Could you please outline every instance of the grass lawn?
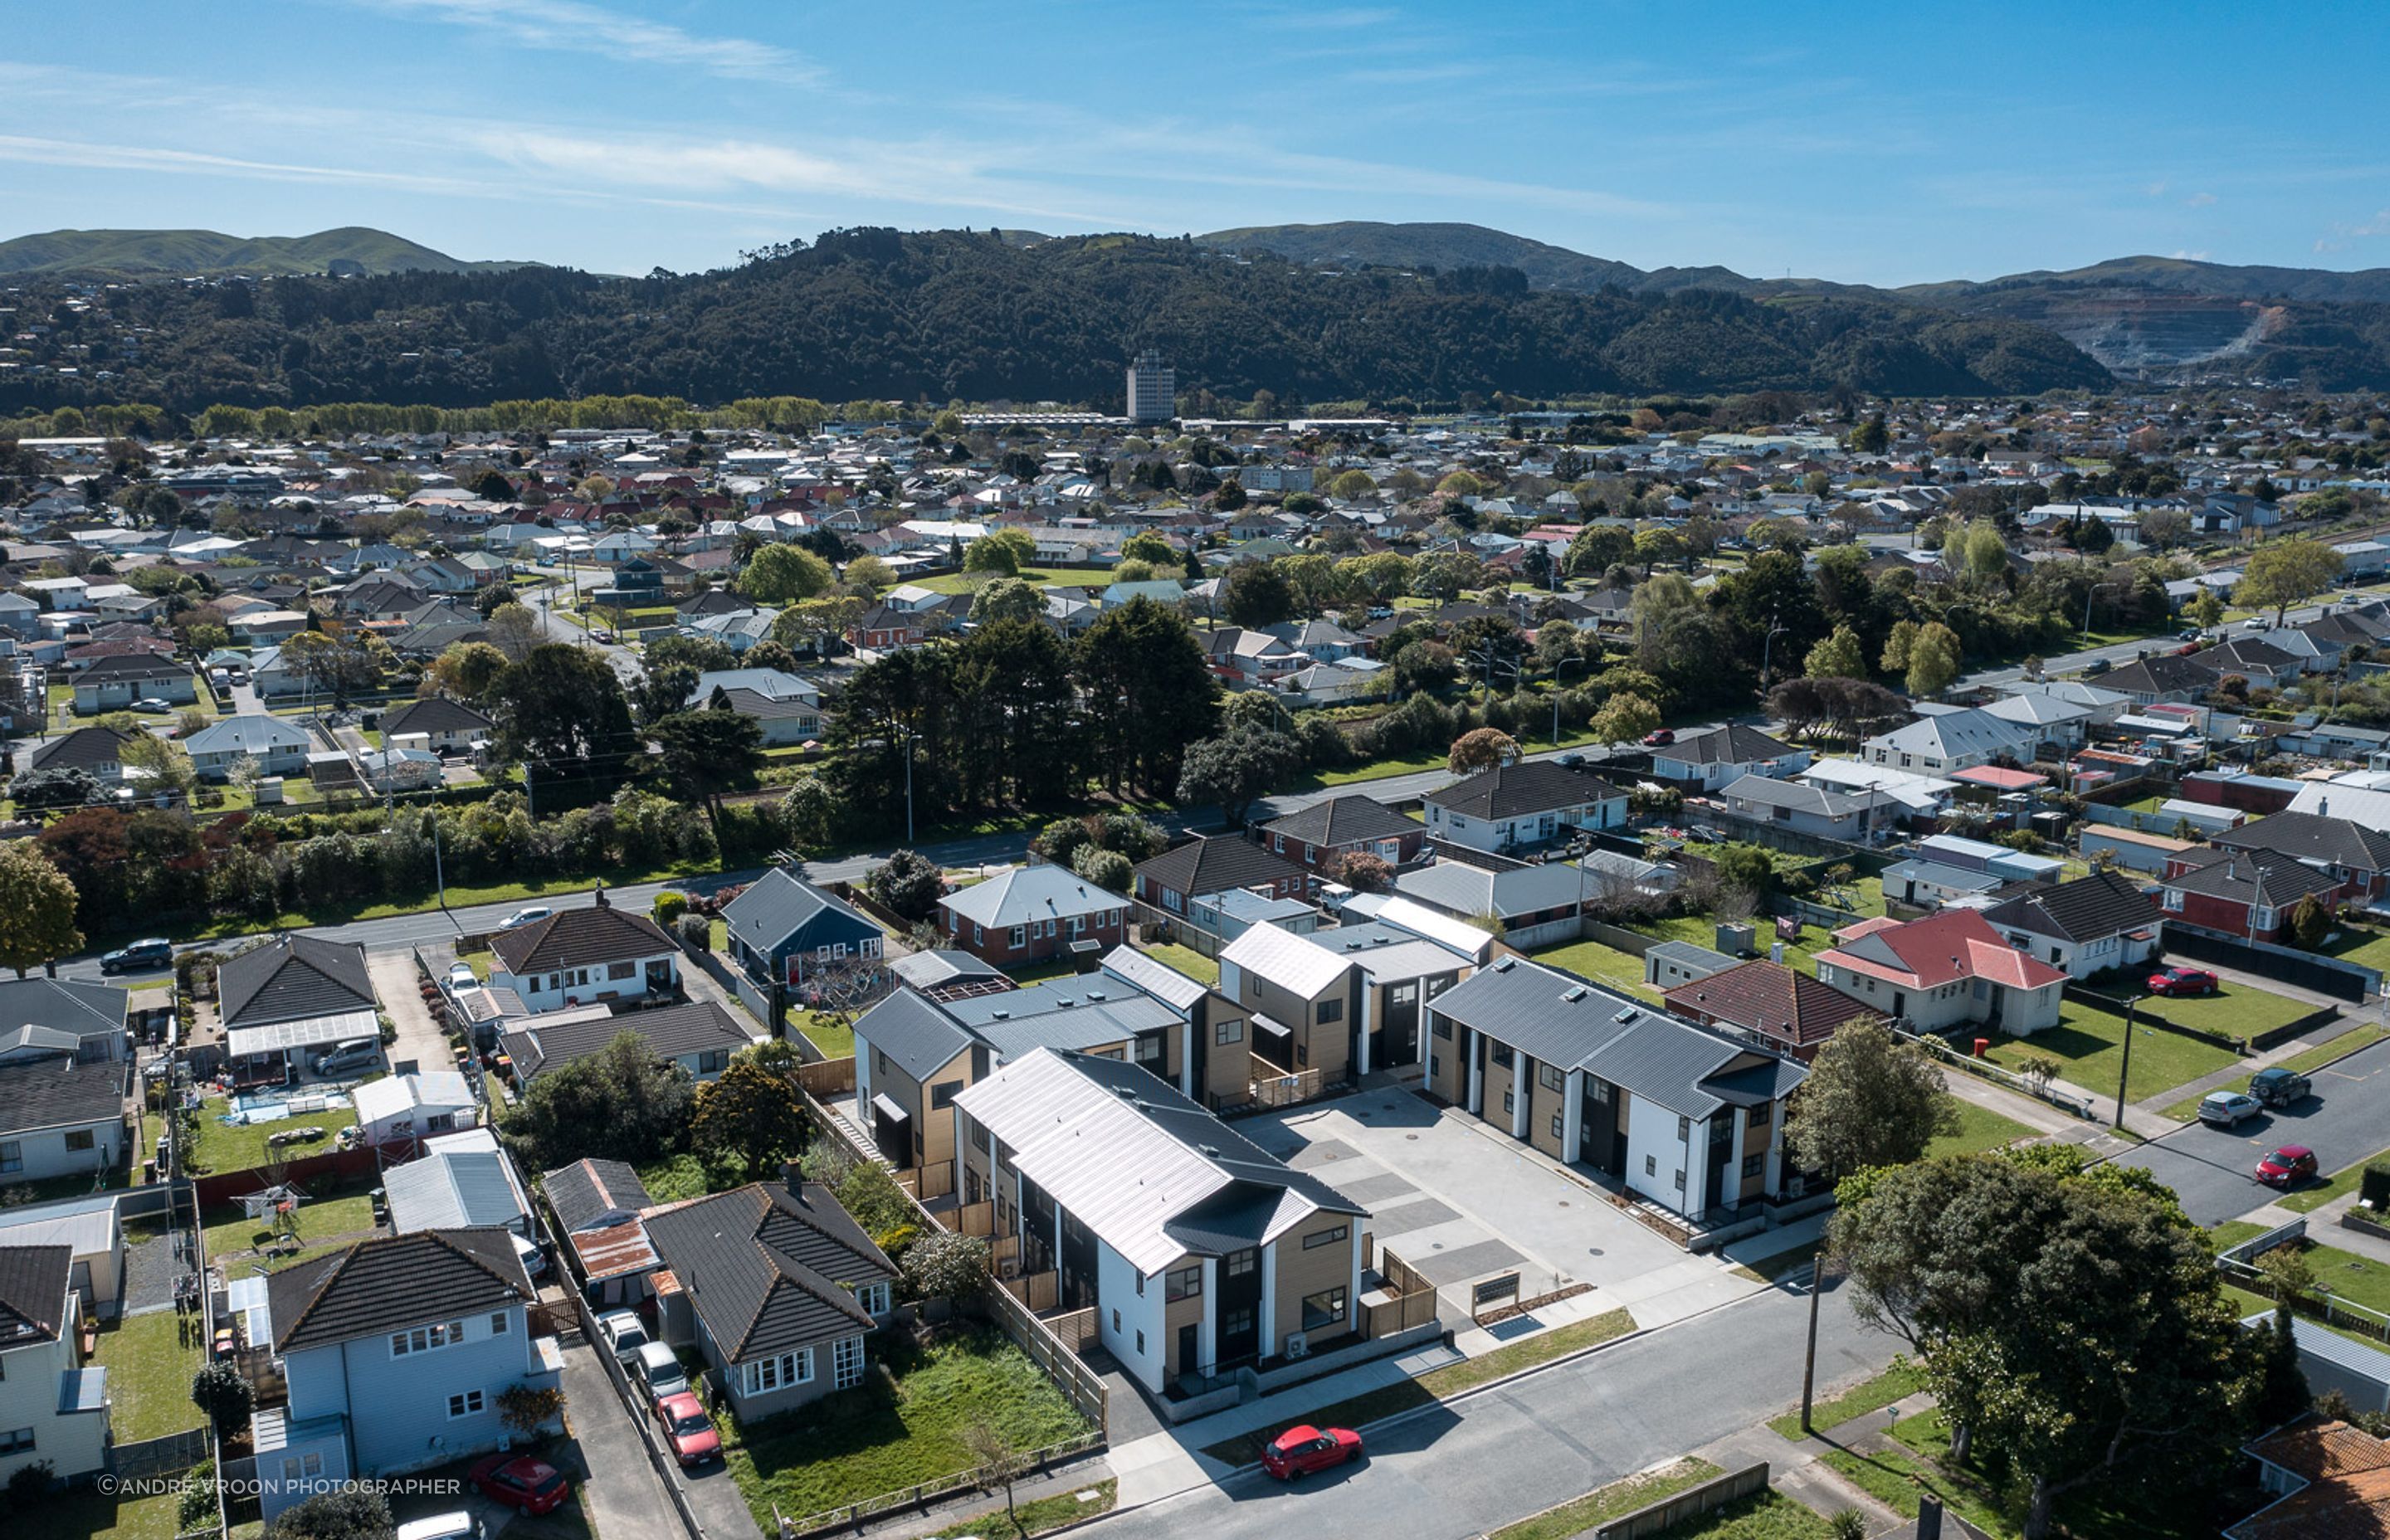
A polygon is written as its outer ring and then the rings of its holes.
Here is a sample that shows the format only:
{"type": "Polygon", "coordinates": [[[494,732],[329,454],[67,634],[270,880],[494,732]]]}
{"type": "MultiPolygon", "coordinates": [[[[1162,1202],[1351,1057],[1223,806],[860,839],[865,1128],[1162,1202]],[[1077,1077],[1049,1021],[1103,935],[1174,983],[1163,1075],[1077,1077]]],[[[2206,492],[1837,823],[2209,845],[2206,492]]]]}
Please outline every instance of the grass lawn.
{"type": "Polygon", "coordinates": [[[1000,1510],[958,1522],[930,1534],[925,1540],[961,1540],[965,1537],[987,1537],[991,1540],[1020,1540],[1067,1525],[1084,1521],[1111,1511],[1117,1500],[1117,1480],[1106,1479],[1085,1488],[1018,1504],[1010,1516],[1000,1510]]]}
{"type": "Polygon", "coordinates": [[[2358,1188],[2365,1167],[2370,1163],[2390,1159],[2390,1151],[2382,1151],[2354,1162],[2327,1179],[2310,1184],[2295,1191],[2281,1195],[2276,1200],[2281,1206],[2301,1213],[2310,1212],[2341,1196],[2354,1192],[2358,1188]]]}
{"type": "Polygon", "coordinates": [[[1174,943],[1146,945],[1142,949],[1148,955],[1192,979],[1208,985],[1216,985],[1221,972],[1217,961],[1189,947],[1174,943]]]}
{"type": "Polygon", "coordinates": [[[1007,969],[1003,970],[1017,985],[1027,986],[1049,981],[1075,976],[1078,970],[1071,958],[1057,957],[1007,969]]]}
{"type": "Polygon", "coordinates": [[[2222,1223],[2209,1228],[2208,1233],[2211,1250],[2219,1253],[2264,1233],[2269,1227],[2251,1221],[2236,1220],[2222,1223]]]}
{"type": "Polygon", "coordinates": [[[107,1368],[112,1426],[118,1442],[130,1444],[200,1426],[203,1418],[189,1397],[191,1379],[204,1361],[198,1338],[186,1341],[180,1332],[186,1323],[197,1332],[196,1317],[180,1316],[172,1309],[122,1317],[114,1324],[104,1324],[97,1337],[96,1362],[107,1368]]]}
{"type": "Polygon", "coordinates": [[[829,1059],[850,1058],[855,1050],[853,1027],[823,1013],[798,1010],[790,1012],[790,1020],[801,1033],[829,1059]]]}
{"type": "Polygon", "coordinates": [[[1822,1247],[1822,1240],[1813,1240],[1768,1254],[1748,1263],[1734,1264],[1730,1270],[1754,1280],[1773,1284],[1811,1265],[1822,1247]]]}
{"type": "MultiPolygon", "coordinates": [[[[1109,570],[1059,569],[1022,569],[1016,576],[1036,587],[1108,587],[1114,580],[1109,570]]],[[[999,573],[957,572],[908,579],[909,584],[945,595],[971,594],[999,573]]],[[[1179,576],[1175,573],[1161,573],[1157,576],[1179,576]]]]}
{"type": "Polygon", "coordinates": [[[10,1504],[10,1533],[18,1540],[173,1540],[177,1534],[181,1497],[176,1491],[138,1497],[117,1497],[80,1489],[10,1504]]]}
{"type": "Polygon", "coordinates": [[[2002,1114],[1962,1099],[1958,1102],[1960,1127],[1956,1134],[1936,1136],[1928,1147],[1926,1157],[1985,1151],[2037,1136],[2036,1129],[2002,1114]]]}
{"type": "MultiPolygon", "coordinates": [[[[2045,1055],[2061,1061],[2060,1077],[2098,1094],[2113,1096],[2122,1064],[2124,1024],[2123,1016],[2091,1009],[2077,1002],[2065,1002],[2059,1023],[2024,1038],[1996,1036],[1987,1056],[2006,1069],[2018,1072],[2025,1059],[2045,1055]]],[[[2127,1100],[2140,1101],[2234,1064],[2237,1056],[2203,1041],[2137,1022],[2127,1100]]]]}
{"type": "Polygon", "coordinates": [[[1942,1431],[1939,1413],[1928,1413],[1895,1423],[1892,1432],[1905,1448],[1888,1448],[1870,1455],[1833,1450],[1821,1457],[1831,1467],[1903,1517],[1914,1518],[1918,1514],[1920,1494],[1930,1491],[1941,1499],[1946,1508],[1995,1536],[2017,1533],[1994,1504],[1987,1487],[1970,1477],[1951,1475],[1929,1456],[1947,1452],[1947,1434],[1942,1431]]]}
{"type": "Polygon", "coordinates": [[[2344,1301],[2382,1314],[2390,1315],[2390,1264],[2334,1247],[2310,1243],[2304,1251],[2319,1286],[2344,1301]]]}
{"type": "Polygon", "coordinates": [[[2151,998],[2140,1007],[2178,1025],[2230,1037],[2249,1038],[2317,1012],[2318,1006],[2228,981],[2215,994],[2204,996],[2151,998]]]}
{"type": "MultiPolygon", "coordinates": [[[[652,867],[613,867],[529,881],[473,887],[449,884],[444,900],[450,908],[521,901],[585,891],[601,880],[610,888],[719,873],[719,861],[703,861],[652,867]]],[[[283,929],[304,929],[411,914],[434,908],[440,898],[434,891],[426,890],[397,899],[307,910],[284,909],[275,922],[283,929]]],[[[256,918],[249,916],[222,917],[188,932],[188,941],[206,941],[251,934],[259,928],[256,918]]],[[[120,934],[127,940],[144,931],[127,930],[120,934]]],[[[117,938],[102,936],[94,940],[95,946],[117,938]]]]}
{"type": "Polygon", "coordinates": [[[900,1339],[861,1386],[834,1393],[777,1418],[725,1428],[727,1464],[760,1528],[772,1532],[774,1505],[793,1520],[917,1484],[941,1481],[973,1466],[962,1435],[972,1420],[984,1418],[1024,1451],[1082,1434],[1087,1424],[1029,1358],[1000,1334],[991,1329],[952,1334],[921,1350],[900,1339]]]}
{"type": "Polygon", "coordinates": [[[1544,1512],[1490,1532],[1486,1540],[1569,1540],[1582,1532],[1724,1474],[1721,1469],[1701,1458],[1686,1458],[1665,1467],[1625,1478],[1544,1512]]]}
{"type": "Polygon", "coordinates": [[[1673,1527],[1667,1532],[1674,1540],[1827,1540],[1831,1534],[1826,1521],[1800,1504],[1770,1490],[1723,1506],[1704,1517],[1673,1527]]]}
{"type": "MultiPolygon", "coordinates": [[[[1636,924],[1631,929],[1664,940],[1688,942],[1707,949],[1715,949],[1717,920],[1704,916],[1683,916],[1636,924]]],[[[1801,942],[1786,943],[1785,963],[1796,971],[1815,977],[1815,955],[1832,946],[1831,935],[1821,927],[1804,925],[1801,942]]],[[[1763,916],[1754,922],[1757,928],[1755,942],[1760,956],[1768,956],[1773,940],[1773,924],[1763,916]]]]}
{"type": "Polygon", "coordinates": [[[1527,1338],[1485,1354],[1334,1403],[1289,1413],[1267,1427],[1209,1446],[1200,1453],[1234,1467],[1258,1458],[1261,1449],[1284,1428],[1304,1421],[1356,1428],[1424,1405],[1577,1351],[1612,1341],[1636,1328],[1629,1311],[1618,1309],[1527,1338]]]}
{"type": "MultiPolygon", "coordinates": [[[[1826,1432],[1850,1420],[1920,1392],[1925,1386],[1925,1374],[1920,1366],[1901,1362],[1834,1397],[1812,1404],[1812,1428],[1818,1432],[1826,1432]]],[[[1786,1439],[1798,1441],[1803,1436],[1796,1410],[1770,1420],[1769,1426],[1786,1439]]]]}
{"type": "Polygon", "coordinates": [[[1587,939],[1540,948],[1531,954],[1540,962],[1608,984],[1637,997],[1657,1001],[1662,994],[1657,988],[1645,982],[1643,959],[1595,940],[1587,939]]]}
{"type": "Polygon", "coordinates": [[[2390,930],[2345,927],[2335,940],[2328,941],[2320,950],[2322,954],[2343,960],[2375,969],[2390,977],[2390,930]]]}
{"type": "Polygon", "coordinates": [[[309,1127],[325,1130],[325,1138],[281,1147],[292,1158],[326,1152],[337,1148],[332,1139],[337,1130],[355,1121],[353,1109],[346,1105],[268,1123],[228,1125],[218,1120],[229,1106],[225,1097],[207,1097],[199,1113],[195,1158],[201,1170],[219,1173],[244,1171],[263,1165],[270,1134],[309,1127]]]}
{"type": "MultiPolygon", "coordinates": [[[[211,1262],[226,1262],[229,1276],[243,1276],[283,1264],[285,1258],[253,1255],[271,1241],[273,1232],[268,1222],[246,1218],[235,1204],[211,1209],[205,1229],[206,1254],[211,1262]]],[[[301,1204],[298,1228],[302,1246],[312,1252],[341,1242],[340,1238],[375,1231],[369,1197],[363,1190],[301,1204]]]]}

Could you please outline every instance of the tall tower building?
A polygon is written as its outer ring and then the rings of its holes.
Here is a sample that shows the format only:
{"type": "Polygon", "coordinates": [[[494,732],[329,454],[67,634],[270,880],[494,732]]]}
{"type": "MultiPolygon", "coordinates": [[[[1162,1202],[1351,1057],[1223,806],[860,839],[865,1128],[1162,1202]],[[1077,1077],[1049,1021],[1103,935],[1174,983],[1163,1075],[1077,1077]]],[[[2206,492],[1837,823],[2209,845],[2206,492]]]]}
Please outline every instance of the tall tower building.
{"type": "Polygon", "coordinates": [[[1140,423],[1169,422],[1175,416],[1175,372],[1160,350],[1147,349],[1138,354],[1126,370],[1126,410],[1129,419],[1140,423]]]}

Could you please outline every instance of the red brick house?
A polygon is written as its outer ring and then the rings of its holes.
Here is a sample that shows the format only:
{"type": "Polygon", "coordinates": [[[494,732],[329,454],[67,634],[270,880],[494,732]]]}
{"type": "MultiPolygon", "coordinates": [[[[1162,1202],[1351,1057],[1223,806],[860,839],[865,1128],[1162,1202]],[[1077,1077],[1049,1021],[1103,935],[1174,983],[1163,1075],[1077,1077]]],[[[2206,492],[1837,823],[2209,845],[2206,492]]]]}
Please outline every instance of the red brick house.
{"type": "Polygon", "coordinates": [[[847,632],[847,641],[856,648],[876,651],[919,646],[926,640],[928,635],[922,615],[877,603],[847,632]]]}
{"type": "Polygon", "coordinates": [[[1395,866],[1418,860],[1427,836],[1426,825],[1400,814],[1372,797],[1356,793],[1330,798],[1261,826],[1259,836],[1264,846],[1274,853],[1314,872],[1330,868],[1346,854],[1360,852],[1375,854],[1395,866]]]}
{"type": "Polygon", "coordinates": [[[2269,853],[2305,864],[2332,879],[2334,898],[2363,904],[2390,893],[2390,834],[2349,818],[2285,810],[2212,836],[2212,843],[2219,847],[2269,853]]]}
{"type": "Polygon", "coordinates": [[[2271,850],[2210,847],[2168,855],[2161,892],[2163,912],[2169,918],[2229,935],[2277,943],[2285,941],[2292,915],[2301,901],[2311,893],[2329,905],[2342,894],[2343,885],[2327,871],[2271,850]]]}
{"type": "Polygon", "coordinates": [[[1063,867],[1043,864],[1010,869],[987,880],[947,894],[938,902],[939,926],[954,946],[1000,967],[1016,967],[1059,956],[1099,956],[1125,942],[1130,899],[1088,882],[1063,867]]]}
{"type": "Polygon", "coordinates": [[[1671,988],[1663,996],[1672,1014],[1709,1026],[1737,1029],[1766,1040],[1767,1045],[1808,1063],[1835,1031],[1851,1020],[1881,1016],[1881,1012],[1820,982],[1764,957],[1671,988]]]}

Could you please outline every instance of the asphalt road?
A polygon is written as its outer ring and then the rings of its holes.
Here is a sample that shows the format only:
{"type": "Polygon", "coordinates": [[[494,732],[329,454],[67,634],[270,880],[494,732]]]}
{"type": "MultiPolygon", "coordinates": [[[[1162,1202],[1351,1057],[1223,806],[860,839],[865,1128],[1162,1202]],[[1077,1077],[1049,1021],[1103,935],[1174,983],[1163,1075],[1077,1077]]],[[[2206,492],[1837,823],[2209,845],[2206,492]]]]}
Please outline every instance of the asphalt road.
{"type": "MultiPolygon", "coordinates": [[[[1805,1293],[1778,1289],[1451,1405],[1433,1407],[1371,1434],[1364,1461],[1288,1485],[1254,1471],[1098,1522],[1093,1530],[1111,1540],[1239,1537],[1399,1535],[1408,1540],[1474,1536],[1744,1429],[1798,1404],[1808,1301],[1805,1293]]],[[[1892,1357],[1897,1340],[1860,1326],[1847,1307],[1845,1289],[1829,1291],[1821,1309],[1818,1380],[1821,1387],[1875,1371],[1892,1357]]]]}
{"type": "Polygon", "coordinates": [[[2266,1111],[2230,1131],[2194,1123],[2152,1142],[2113,1157],[2118,1163],[2144,1168],[2178,1193],[2189,1216],[2203,1227],[2233,1219],[2267,1204],[2275,1195],[2251,1175],[2260,1157],[2285,1144],[2304,1145],[2316,1150],[2324,1175],[2356,1165],[2390,1146],[2390,1041],[2369,1047],[2312,1076],[2313,1095],[2294,1108],[2266,1111]]]}

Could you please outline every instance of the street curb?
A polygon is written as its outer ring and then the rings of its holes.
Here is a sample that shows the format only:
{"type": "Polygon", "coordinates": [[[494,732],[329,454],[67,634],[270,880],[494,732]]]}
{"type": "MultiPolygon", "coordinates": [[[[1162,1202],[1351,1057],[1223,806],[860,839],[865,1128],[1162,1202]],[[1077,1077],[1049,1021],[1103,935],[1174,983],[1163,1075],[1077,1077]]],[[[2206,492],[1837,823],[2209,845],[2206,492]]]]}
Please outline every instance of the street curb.
{"type": "MultiPolygon", "coordinates": [[[[2358,1046],[2315,1066],[2304,1072],[2310,1075],[2331,1068],[2373,1047],[2390,1042],[2390,1036],[2384,1036],[2358,1046]]],[[[2157,1137],[2161,1139],[2181,1130],[2198,1125],[2196,1116],[2181,1123],[2157,1137]]],[[[2363,1020],[2351,1018],[2356,1022],[2344,1035],[2353,1035],[2367,1024],[2363,1020]]],[[[2158,1142],[2145,1137],[2144,1142],[2158,1142]]]]}

